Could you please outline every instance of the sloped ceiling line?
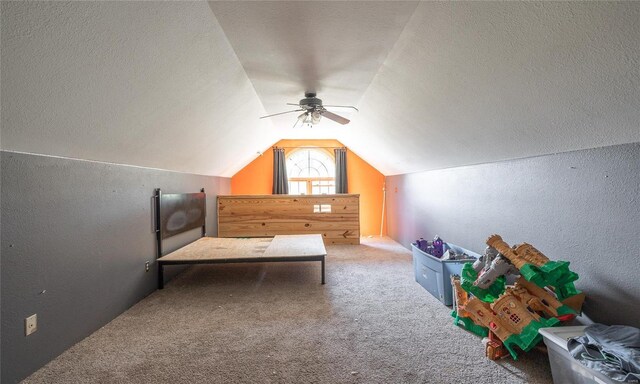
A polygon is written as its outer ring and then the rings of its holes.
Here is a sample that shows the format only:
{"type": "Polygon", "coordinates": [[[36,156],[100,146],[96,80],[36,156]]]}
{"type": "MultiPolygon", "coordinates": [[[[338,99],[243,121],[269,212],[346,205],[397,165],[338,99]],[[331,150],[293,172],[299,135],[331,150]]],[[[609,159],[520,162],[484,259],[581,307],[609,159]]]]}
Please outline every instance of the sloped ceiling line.
{"type": "MultiPolygon", "coordinates": [[[[260,103],[262,107],[259,112],[262,116],[266,114],[266,110],[262,102],[255,89],[255,86],[253,86],[253,83],[247,74],[245,67],[242,64],[233,46],[226,35],[223,28],[221,28],[222,33],[226,39],[227,43],[233,52],[235,59],[242,67],[245,76],[252,86],[255,97],[260,103]]],[[[211,11],[212,15],[216,23],[219,27],[220,24],[213,10],[212,5],[213,1],[207,1],[208,4],[211,11]]],[[[271,121],[265,120],[269,126],[273,127],[271,121]]],[[[233,168],[235,169],[237,166],[233,168]]]]}

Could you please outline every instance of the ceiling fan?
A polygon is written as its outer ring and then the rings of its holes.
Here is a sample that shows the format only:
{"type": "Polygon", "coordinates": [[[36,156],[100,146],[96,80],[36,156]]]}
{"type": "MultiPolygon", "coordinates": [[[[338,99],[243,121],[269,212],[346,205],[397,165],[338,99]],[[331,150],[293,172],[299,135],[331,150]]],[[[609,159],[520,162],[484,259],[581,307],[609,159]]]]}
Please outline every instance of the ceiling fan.
{"type": "Polygon", "coordinates": [[[351,106],[327,105],[322,105],[322,100],[316,97],[316,93],[312,92],[307,92],[304,99],[301,99],[298,104],[290,103],[286,103],[289,105],[298,106],[299,109],[263,116],[260,119],[271,117],[284,114],[303,111],[303,113],[299,115],[294,127],[298,125],[298,123],[311,127],[315,124],[319,124],[321,116],[323,116],[342,125],[348,124],[350,120],[329,111],[324,107],[335,108],[350,108],[358,111],[357,107],[351,106]]]}

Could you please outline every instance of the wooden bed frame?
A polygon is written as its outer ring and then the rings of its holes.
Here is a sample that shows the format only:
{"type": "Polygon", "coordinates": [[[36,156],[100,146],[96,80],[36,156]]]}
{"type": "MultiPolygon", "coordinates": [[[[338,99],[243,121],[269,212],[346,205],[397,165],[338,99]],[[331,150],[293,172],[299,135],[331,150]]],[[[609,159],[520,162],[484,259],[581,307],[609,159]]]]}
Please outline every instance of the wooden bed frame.
{"type": "Polygon", "coordinates": [[[270,262],[321,261],[321,283],[325,285],[325,263],[326,251],[321,234],[291,235],[278,235],[273,238],[221,238],[205,237],[206,195],[203,188],[200,193],[172,194],[162,194],[161,189],[156,189],[154,194],[155,216],[155,227],[157,246],[158,280],[158,289],[164,289],[164,265],[171,265],[270,262]],[[162,251],[162,240],[201,226],[201,237],[189,244],[175,251],[163,256],[162,251]]]}

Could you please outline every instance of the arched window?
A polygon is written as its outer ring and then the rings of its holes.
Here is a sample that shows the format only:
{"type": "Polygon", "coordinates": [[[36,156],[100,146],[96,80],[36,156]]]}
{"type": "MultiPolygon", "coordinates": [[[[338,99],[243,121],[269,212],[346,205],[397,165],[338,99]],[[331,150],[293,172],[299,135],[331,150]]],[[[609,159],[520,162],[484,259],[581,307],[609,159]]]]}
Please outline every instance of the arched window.
{"type": "Polygon", "coordinates": [[[287,161],[286,165],[288,174],[289,190],[289,195],[331,194],[335,194],[335,161],[331,154],[323,150],[312,148],[301,148],[291,152],[287,157],[287,161]]]}

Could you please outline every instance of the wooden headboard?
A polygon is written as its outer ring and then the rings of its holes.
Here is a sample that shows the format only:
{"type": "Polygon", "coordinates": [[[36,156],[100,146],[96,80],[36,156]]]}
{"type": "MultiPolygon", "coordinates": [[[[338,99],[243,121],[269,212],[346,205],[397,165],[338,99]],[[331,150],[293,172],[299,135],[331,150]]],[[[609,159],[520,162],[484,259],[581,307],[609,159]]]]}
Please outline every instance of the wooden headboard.
{"type": "Polygon", "coordinates": [[[206,195],[203,188],[200,193],[167,194],[163,194],[160,189],[155,189],[154,197],[155,215],[155,229],[158,246],[158,257],[162,257],[162,240],[196,228],[201,227],[202,229],[201,235],[205,236],[206,206],[206,195]]]}
{"type": "Polygon", "coordinates": [[[360,233],[359,220],[359,194],[339,194],[335,195],[240,195],[218,196],[218,237],[269,237],[277,235],[296,234],[322,234],[325,244],[359,244],[360,233]]]}

